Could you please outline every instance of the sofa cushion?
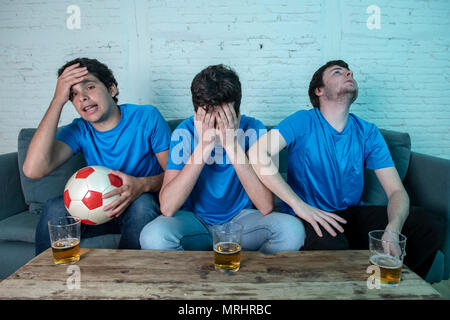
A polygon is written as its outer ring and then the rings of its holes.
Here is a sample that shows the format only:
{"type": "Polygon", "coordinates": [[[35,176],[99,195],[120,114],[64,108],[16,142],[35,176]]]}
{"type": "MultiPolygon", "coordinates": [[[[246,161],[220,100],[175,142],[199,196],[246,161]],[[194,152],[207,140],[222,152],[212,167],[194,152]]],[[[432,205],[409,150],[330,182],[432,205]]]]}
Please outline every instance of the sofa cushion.
{"type": "Polygon", "coordinates": [[[85,163],[84,156],[80,153],[74,156],[58,168],[48,175],[40,179],[31,179],[26,177],[23,173],[23,166],[30,141],[36,130],[36,129],[25,128],[21,130],[19,134],[18,145],[18,158],[20,174],[22,189],[24,194],[25,202],[30,206],[29,209],[32,213],[40,213],[46,201],[49,199],[63,194],[65,184],[72,174],[86,165],[85,163]]]}
{"type": "Polygon", "coordinates": [[[180,123],[186,119],[174,119],[176,120],[171,120],[167,121],[168,125],[172,132],[173,132],[180,123]]]}
{"type": "Polygon", "coordinates": [[[35,243],[35,232],[39,219],[39,215],[35,213],[31,213],[27,211],[12,216],[4,220],[0,221],[0,240],[9,241],[20,241],[30,243],[35,243]]]}
{"type": "MultiPolygon", "coordinates": [[[[402,181],[404,180],[408,169],[411,153],[411,142],[409,134],[395,131],[380,129],[380,131],[384,138],[387,144],[396,168],[402,181]]],[[[387,205],[388,201],[387,197],[373,170],[364,169],[364,176],[365,182],[362,199],[365,205],[387,205]]]]}

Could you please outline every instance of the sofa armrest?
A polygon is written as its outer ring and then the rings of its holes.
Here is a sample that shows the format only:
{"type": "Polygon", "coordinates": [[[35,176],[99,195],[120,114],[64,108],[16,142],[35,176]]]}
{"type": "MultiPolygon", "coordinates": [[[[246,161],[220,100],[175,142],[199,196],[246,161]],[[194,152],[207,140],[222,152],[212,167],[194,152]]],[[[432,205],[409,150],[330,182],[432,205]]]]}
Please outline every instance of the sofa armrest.
{"type": "Polygon", "coordinates": [[[22,191],[18,166],[18,155],[16,151],[12,153],[2,154],[0,156],[0,220],[2,220],[13,215],[27,210],[27,208],[22,191]]]}
{"type": "Polygon", "coordinates": [[[444,269],[444,277],[448,278],[450,274],[450,227],[449,223],[450,217],[450,160],[431,156],[419,153],[412,152],[409,168],[405,180],[405,186],[410,198],[411,205],[424,207],[432,213],[437,215],[443,219],[443,223],[446,223],[445,239],[442,246],[442,250],[445,256],[444,269]]]}

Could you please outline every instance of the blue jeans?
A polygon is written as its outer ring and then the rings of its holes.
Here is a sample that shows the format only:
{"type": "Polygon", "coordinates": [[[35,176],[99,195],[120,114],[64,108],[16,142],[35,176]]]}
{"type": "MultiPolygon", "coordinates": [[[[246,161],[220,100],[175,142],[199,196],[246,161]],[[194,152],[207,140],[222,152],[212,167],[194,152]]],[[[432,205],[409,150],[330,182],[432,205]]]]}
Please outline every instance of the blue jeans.
{"type": "MultiPolygon", "coordinates": [[[[139,238],[141,229],[160,214],[160,209],[152,194],[148,193],[144,193],[129,205],[129,206],[119,217],[100,225],[81,225],[81,238],[88,238],[108,234],[121,234],[121,238],[119,244],[119,249],[140,249],[139,238]]],[[[37,255],[51,246],[50,242],[48,226],[48,221],[53,218],[67,216],[69,214],[64,205],[63,196],[48,200],[40,216],[36,231],[35,240],[35,251],[37,255]]]]}
{"type": "MultiPolygon", "coordinates": [[[[248,250],[259,251],[263,253],[272,253],[282,251],[298,251],[303,245],[305,237],[305,230],[301,221],[292,215],[276,212],[272,212],[264,217],[258,210],[252,209],[244,209],[231,220],[243,225],[242,244],[243,250],[248,250]]],[[[140,237],[141,249],[160,250],[212,250],[212,226],[208,226],[193,213],[188,211],[178,211],[171,217],[167,217],[162,215],[152,221],[143,228],[140,237]]]]}

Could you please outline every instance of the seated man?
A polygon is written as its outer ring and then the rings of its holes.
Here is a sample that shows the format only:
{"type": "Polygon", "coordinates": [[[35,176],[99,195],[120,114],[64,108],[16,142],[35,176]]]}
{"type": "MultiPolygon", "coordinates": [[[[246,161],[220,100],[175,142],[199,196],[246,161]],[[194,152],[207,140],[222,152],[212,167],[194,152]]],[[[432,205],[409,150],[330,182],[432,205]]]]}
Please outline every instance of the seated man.
{"type": "Polygon", "coordinates": [[[238,76],[234,71],[222,65],[208,67],[195,76],[192,83],[191,90],[195,114],[181,123],[173,133],[170,148],[170,155],[160,195],[161,210],[163,214],[145,226],[141,234],[140,241],[142,249],[165,250],[212,250],[211,226],[232,221],[243,225],[242,244],[243,250],[258,250],[265,253],[299,250],[304,240],[304,231],[302,223],[291,215],[273,212],[273,195],[259,180],[249,163],[246,153],[249,148],[257,139],[261,131],[265,133],[265,128],[261,122],[253,118],[240,114],[241,86],[238,76]]]}
{"type": "MultiPolygon", "coordinates": [[[[25,175],[36,180],[50,173],[76,153],[82,152],[88,165],[99,165],[113,169],[113,173],[120,177],[123,183],[122,187],[106,194],[105,198],[120,194],[120,197],[105,207],[115,219],[98,226],[82,225],[81,237],[86,238],[109,233],[121,233],[119,248],[128,249],[140,249],[139,236],[141,229],[149,222],[160,214],[157,200],[152,193],[157,193],[161,187],[168,156],[168,149],[170,142],[170,129],[158,110],[151,105],[141,106],[129,104],[117,105],[118,97],[117,82],[109,68],[95,59],[79,58],[65,64],[58,72],[58,79],[53,99],[34,136],[31,141],[23,168],[25,175]],[[57,127],[63,107],[69,99],[81,117],[76,119],[57,133],[57,127]]],[[[65,209],[63,195],[48,201],[41,214],[36,233],[36,255],[50,247],[50,242],[47,222],[54,217],[70,215],[65,209]]]]}
{"type": "Polygon", "coordinates": [[[405,264],[422,277],[426,275],[443,240],[444,226],[440,221],[435,221],[433,215],[428,214],[417,208],[409,208],[409,199],[397,172],[384,139],[376,126],[363,120],[350,112],[350,105],[357,99],[358,87],[352,72],[344,61],[338,60],[329,62],[317,70],[313,76],[309,88],[309,96],[314,108],[309,110],[301,110],[288,117],[255,144],[249,152],[250,160],[261,181],[285,202],[284,211],[298,216],[305,222],[306,236],[304,248],[321,250],[330,249],[368,249],[368,232],[377,229],[387,230],[384,237],[391,238],[402,232],[407,238],[405,264]],[[363,171],[365,166],[374,171],[389,199],[388,206],[362,206],[361,199],[364,182],[363,171]],[[271,159],[285,147],[289,150],[287,183],[283,180],[271,159]],[[324,228],[327,232],[323,233],[320,227],[324,228]]]}

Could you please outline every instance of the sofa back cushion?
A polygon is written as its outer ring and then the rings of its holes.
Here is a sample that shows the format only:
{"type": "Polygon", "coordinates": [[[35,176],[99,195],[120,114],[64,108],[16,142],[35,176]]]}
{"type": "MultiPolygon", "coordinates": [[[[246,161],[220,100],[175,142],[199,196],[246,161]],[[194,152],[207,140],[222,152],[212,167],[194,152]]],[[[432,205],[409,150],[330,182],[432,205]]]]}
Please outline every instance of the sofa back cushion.
{"type": "Polygon", "coordinates": [[[79,153],[67,161],[65,163],[48,175],[40,179],[31,179],[25,176],[23,172],[23,164],[25,160],[29,144],[36,130],[35,128],[25,128],[20,131],[18,141],[18,158],[21,183],[25,201],[29,206],[29,211],[32,213],[40,213],[47,200],[54,197],[62,195],[67,181],[71,176],[75,172],[86,165],[83,154],[79,153]]]}
{"type": "MultiPolygon", "coordinates": [[[[411,153],[411,142],[409,134],[391,130],[379,129],[386,142],[398,173],[403,182],[408,170],[411,153]]],[[[373,170],[364,169],[364,179],[365,183],[362,198],[365,205],[387,205],[388,201],[387,197],[373,170]]]]}
{"type": "MultiPolygon", "coordinates": [[[[18,158],[21,182],[25,200],[30,207],[31,213],[40,213],[46,201],[49,199],[63,194],[65,184],[72,174],[79,169],[86,166],[85,159],[81,153],[77,154],[46,177],[39,179],[29,179],[23,173],[22,167],[24,162],[30,141],[36,130],[34,127],[20,130],[18,144],[18,158]]],[[[381,132],[386,141],[396,167],[403,182],[409,164],[411,143],[409,134],[395,131],[380,129],[381,132]]],[[[387,199],[383,189],[378,181],[374,172],[366,169],[364,172],[365,184],[362,199],[366,205],[387,205],[387,199]]],[[[285,180],[287,173],[288,154],[287,149],[283,149],[279,155],[279,171],[285,180]]],[[[172,131],[185,119],[168,120],[169,127],[172,131]]],[[[275,196],[275,209],[279,210],[280,200],[275,196]]],[[[272,126],[266,127],[270,130],[272,126]]]]}

